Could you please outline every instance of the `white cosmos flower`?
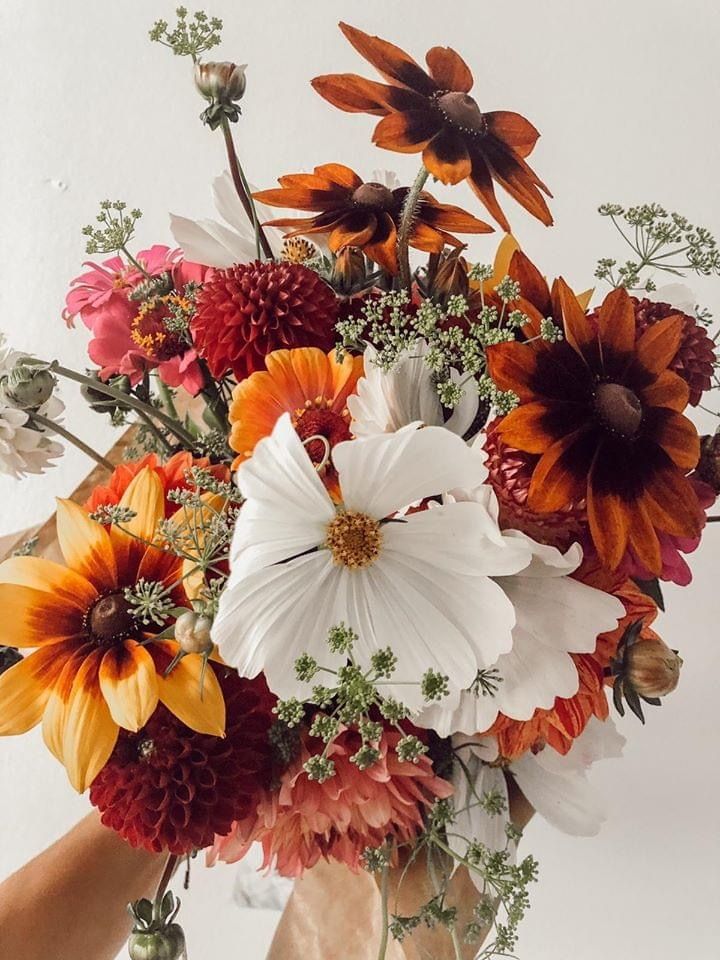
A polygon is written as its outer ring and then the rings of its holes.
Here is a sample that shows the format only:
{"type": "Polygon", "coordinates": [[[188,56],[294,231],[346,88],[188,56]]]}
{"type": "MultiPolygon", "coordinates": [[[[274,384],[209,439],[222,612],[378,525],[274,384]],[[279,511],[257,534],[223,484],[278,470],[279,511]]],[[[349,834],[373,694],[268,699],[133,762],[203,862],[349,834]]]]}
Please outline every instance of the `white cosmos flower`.
{"type": "MultiPolygon", "coordinates": [[[[617,730],[612,720],[601,721],[593,716],[564,757],[548,746],[535,755],[529,752],[511,764],[507,770],[535,811],[557,829],[575,836],[596,836],[605,819],[604,804],[588,780],[587,774],[594,761],[621,757],[625,739],[617,730]]],[[[506,778],[502,768],[490,765],[497,759],[497,741],[492,737],[466,737],[457,734],[452,740],[457,759],[453,772],[455,820],[449,830],[448,838],[453,851],[460,856],[465,856],[470,841],[476,840],[496,851],[506,848],[506,814],[489,815],[481,803],[484,795],[498,793],[504,799],[507,811],[509,801],[506,778]]]]}
{"type": "MultiPolygon", "coordinates": [[[[225,224],[212,220],[195,220],[170,214],[171,231],[176,242],[182,249],[187,260],[218,268],[226,268],[238,263],[246,263],[255,259],[257,255],[254,229],[246,214],[236,191],[229,172],[225,172],[213,180],[212,189],[215,206],[225,224]]],[[[275,228],[265,227],[265,233],[274,255],[278,257],[282,244],[282,233],[275,228]]],[[[256,203],[256,212],[261,223],[272,218],[273,213],[262,204],[256,203]]]]}
{"type": "Polygon", "coordinates": [[[354,654],[364,667],[376,651],[390,645],[399,663],[388,692],[416,711],[423,705],[418,682],[429,667],[447,676],[454,695],[448,698],[450,709],[483,666],[489,666],[510,649],[515,618],[511,602],[490,576],[511,574],[528,565],[529,553],[526,543],[498,538],[496,522],[480,502],[457,502],[386,522],[407,504],[458,486],[472,486],[485,471],[479,455],[446,429],[413,425],[392,434],[341,443],[332,450],[343,502],[342,510],[333,503],[314,468],[286,414],[238,471],[238,484],[246,499],[238,519],[231,550],[231,573],[212,632],[224,658],[247,677],[265,671],[271,689],[282,697],[307,694],[309,688],[295,678],[294,661],[306,651],[323,665],[338,667],[345,661],[326,647],[329,630],[343,621],[359,635],[354,654]]]}
{"type": "MultiPolygon", "coordinates": [[[[436,705],[426,708],[418,722],[434,729],[443,737],[458,732],[470,734],[490,729],[499,712],[518,721],[529,720],[537,709],[551,709],[556,697],[567,698],[577,694],[580,678],[570,653],[590,653],[594,651],[598,635],[615,628],[625,611],[621,602],[611,595],[569,578],[582,561],[582,550],[576,543],[564,554],[554,547],[539,544],[521,532],[511,530],[499,534],[499,541],[524,544],[531,559],[525,568],[513,574],[492,577],[513,605],[516,617],[512,649],[500,656],[494,665],[492,689],[484,691],[478,684],[462,693],[455,711],[442,710],[436,705]]],[[[498,516],[497,499],[491,487],[484,485],[469,493],[456,492],[454,497],[479,501],[496,521],[498,516]]]]}
{"type": "MultiPolygon", "coordinates": [[[[377,354],[373,346],[368,346],[364,355],[364,376],[358,382],[355,394],[348,397],[347,406],[352,418],[351,431],[357,437],[371,436],[395,431],[411,423],[421,422],[427,425],[442,426],[462,437],[472,426],[478,412],[479,398],[476,391],[469,387],[465,388],[461,399],[448,420],[444,420],[443,408],[438,397],[431,373],[424,359],[428,351],[427,342],[420,340],[410,354],[407,350],[388,372],[376,363],[377,354]]],[[[460,383],[460,375],[454,370],[451,376],[455,382],[460,383]]]]}

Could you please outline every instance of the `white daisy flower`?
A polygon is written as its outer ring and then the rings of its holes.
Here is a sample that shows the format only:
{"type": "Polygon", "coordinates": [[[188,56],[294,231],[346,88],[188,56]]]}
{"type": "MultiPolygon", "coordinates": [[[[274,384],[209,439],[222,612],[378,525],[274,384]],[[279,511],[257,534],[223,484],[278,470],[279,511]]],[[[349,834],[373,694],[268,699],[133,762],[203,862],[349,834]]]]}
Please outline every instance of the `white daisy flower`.
{"type": "Polygon", "coordinates": [[[429,667],[447,676],[454,696],[447,699],[451,709],[482,668],[510,649],[515,618],[510,600],[490,576],[509,575],[527,566],[530,558],[526,543],[498,537],[496,522],[480,502],[456,502],[400,518],[395,515],[408,504],[459,486],[472,486],[485,471],[479,455],[446,429],[413,425],[392,434],[341,443],[332,451],[343,502],[340,508],[330,499],[286,414],[238,471],[238,483],[246,499],[237,522],[231,552],[231,573],[212,632],[224,658],[246,677],[265,671],[269,685],[281,697],[307,695],[308,687],[295,678],[294,660],[305,651],[325,666],[340,667],[345,660],[329,651],[326,640],[330,629],[343,621],[359,635],[354,654],[364,667],[375,651],[390,646],[399,660],[389,693],[417,711],[423,704],[418,682],[429,667]]]}
{"type": "MultiPolygon", "coordinates": [[[[582,550],[576,543],[564,554],[553,547],[539,544],[519,531],[506,531],[499,535],[500,541],[525,545],[530,558],[528,565],[514,574],[492,577],[512,604],[516,615],[512,649],[500,656],[489,674],[479,677],[476,683],[462,694],[456,711],[439,710],[435,704],[425,710],[418,722],[445,737],[457,732],[471,734],[489,729],[499,713],[520,721],[529,720],[537,709],[551,709],[557,697],[568,698],[576,694],[579,687],[579,674],[570,653],[593,653],[599,634],[614,629],[625,611],[621,602],[611,595],[570,578],[582,561],[582,550]]],[[[455,493],[455,497],[479,501],[496,521],[498,516],[497,500],[491,488],[485,485],[468,494],[455,493]]]]}
{"type": "MultiPolygon", "coordinates": [[[[218,268],[226,268],[238,263],[245,263],[256,259],[257,253],[254,229],[246,214],[236,191],[230,173],[226,171],[213,180],[212,190],[215,207],[225,223],[207,219],[195,220],[170,214],[170,228],[176,242],[182,249],[187,260],[218,268]]],[[[265,233],[274,256],[279,256],[282,245],[282,233],[275,228],[267,227],[265,233]]],[[[260,223],[272,218],[273,214],[265,205],[255,203],[256,210],[260,223]]]]}
{"type": "MultiPolygon", "coordinates": [[[[364,354],[364,377],[358,381],[356,393],[348,398],[347,406],[352,418],[351,431],[356,438],[393,432],[411,423],[421,422],[427,425],[441,426],[462,437],[470,430],[478,413],[479,399],[476,391],[469,387],[464,389],[462,398],[447,421],[428,367],[424,359],[428,351],[427,342],[420,340],[411,354],[406,351],[390,371],[385,371],[376,362],[377,354],[373,346],[368,346],[364,354]]],[[[452,379],[459,384],[461,376],[453,370],[452,379]]]]}
{"type": "MultiPolygon", "coordinates": [[[[575,836],[596,836],[605,819],[604,804],[586,777],[590,767],[598,760],[621,757],[625,739],[617,730],[612,720],[601,721],[593,717],[565,756],[548,747],[536,754],[528,753],[511,764],[507,771],[536,812],[559,830],[575,836]]],[[[490,815],[482,802],[488,795],[499,794],[508,809],[509,799],[505,773],[501,767],[492,765],[497,758],[497,741],[492,737],[466,737],[457,734],[453,739],[456,761],[453,773],[455,820],[449,828],[448,839],[454,853],[465,857],[470,841],[479,841],[495,851],[506,848],[506,813],[490,815]]]]}

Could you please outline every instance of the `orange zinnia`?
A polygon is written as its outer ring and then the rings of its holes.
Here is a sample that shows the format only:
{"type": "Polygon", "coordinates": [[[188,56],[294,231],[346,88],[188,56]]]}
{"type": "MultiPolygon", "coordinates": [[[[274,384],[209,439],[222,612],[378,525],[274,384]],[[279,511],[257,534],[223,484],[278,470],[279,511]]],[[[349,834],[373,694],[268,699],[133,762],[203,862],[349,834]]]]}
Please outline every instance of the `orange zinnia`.
{"type": "Polygon", "coordinates": [[[469,94],[473,84],[473,75],[461,57],[451,48],[433,47],[426,55],[428,74],[404,50],[341,22],[340,28],[357,51],[374,66],[388,83],[378,83],[353,74],[335,74],[318,77],[311,82],[317,92],[335,106],[345,111],[366,113],[382,117],[375,130],[373,140],[380,147],[403,153],[422,152],[424,165],[431,174],[444,183],[455,184],[467,179],[472,189],[504,230],[509,230],[509,225],[495,197],[493,180],[497,182],[529,212],[549,226],[553,220],[541,191],[550,196],[550,192],[525,161],[540,135],[534,126],[518,113],[505,111],[481,112],[477,102],[469,94]]]}
{"type": "MultiPolygon", "coordinates": [[[[293,228],[286,236],[305,234],[329,234],[329,247],[335,254],[348,246],[361,248],[368,257],[392,274],[397,273],[397,231],[408,188],[390,189],[381,183],[364,181],[351,169],[340,164],[326,164],[315,168],[313,174],[298,174],[279,177],[280,188],[267,190],[254,194],[255,199],[272,206],[315,212],[315,216],[303,218],[285,218],[268,221],[272,226],[293,228]]],[[[427,252],[440,253],[446,244],[459,247],[464,245],[447,230],[473,234],[490,233],[493,228],[458,207],[439,203],[428,193],[423,193],[414,217],[409,242],[414,248],[427,252]]]]}
{"type": "Polygon", "coordinates": [[[528,491],[528,506],[537,512],[551,512],[585,499],[591,535],[603,563],[615,570],[629,546],[642,563],[654,576],[663,568],[658,531],[681,537],[695,537],[700,533],[698,498],[686,475],[698,463],[700,442],[694,425],[681,414],[688,402],[689,386],[669,368],[682,337],[683,317],[671,316],[651,326],[637,340],[633,303],[624,288],[609,293],[592,321],[562,279],[556,284],[566,340],[551,344],[539,339],[529,343],[509,342],[488,348],[488,370],[499,388],[516,392],[521,404],[501,421],[496,429],[505,442],[525,452],[540,455],[528,491]]]}
{"type": "Polygon", "coordinates": [[[224,699],[213,670],[207,670],[201,686],[202,658],[195,654],[186,657],[166,676],[166,669],[180,648],[174,640],[153,640],[153,629],[137,621],[123,592],[141,579],[165,584],[176,605],[188,605],[181,583],[182,559],[148,544],[157,540],[156,524],[164,517],[163,485],[154,470],[145,467],[128,486],[120,504],[136,513],[121,529],[113,525],[109,530],[90,518],[80,506],[68,500],[57,501],[57,537],[66,566],[37,557],[12,557],[0,565],[0,603],[4,612],[3,643],[16,648],[38,648],[0,676],[0,735],[21,734],[43,721],[43,735],[48,748],[64,764],[74,788],[84,792],[107,761],[118,738],[119,728],[137,732],[147,721],[160,701],[188,727],[202,733],[222,736],[225,722],[224,699]]]}
{"type": "Polygon", "coordinates": [[[271,433],[279,417],[286,412],[290,414],[296,429],[314,463],[325,463],[322,474],[331,489],[336,480],[336,473],[327,455],[329,448],[340,442],[351,439],[349,414],[346,403],[363,372],[363,357],[345,356],[342,362],[338,363],[334,351],[326,353],[316,348],[299,348],[291,350],[276,350],[266,357],[267,370],[256,372],[235,387],[229,413],[231,426],[230,445],[238,454],[233,465],[235,469],[251,455],[257,442],[271,433]]]}

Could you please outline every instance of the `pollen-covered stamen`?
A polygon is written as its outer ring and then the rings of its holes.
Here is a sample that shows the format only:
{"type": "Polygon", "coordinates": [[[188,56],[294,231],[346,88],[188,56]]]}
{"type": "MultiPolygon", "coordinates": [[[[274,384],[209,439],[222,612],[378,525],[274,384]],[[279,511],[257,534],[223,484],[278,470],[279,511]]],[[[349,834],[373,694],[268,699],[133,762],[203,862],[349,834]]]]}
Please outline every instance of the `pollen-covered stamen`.
{"type": "Polygon", "coordinates": [[[355,190],[352,196],[353,201],[357,204],[364,207],[368,207],[379,210],[392,210],[396,204],[396,200],[391,190],[382,184],[375,182],[368,182],[363,184],[355,190]]]}
{"type": "Polygon", "coordinates": [[[467,133],[481,135],[487,131],[487,123],[476,101],[467,94],[455,91],[440,94],[436,100],[438,107],[447,121],[467,133]]]}
{"type": "Polygon", "coordinates": [[[297,264],[303,264],[313,259],[318,255],[318,251],[314,244],[302,237],[297,236],[286,238],[283,243],[281,251],[281,259],[286,262],[297,264]]]}
{"type": "Polygon", "coordinates": [[[90,609],[86,618],[86,626],[93,639],[102,644],[110,644],[131,636],[136,630],[136,625],[132,612],[131,605],[122,593],[112,593],[100,598],[90,609]]]}
{"type": "Polygon", "coordinates": [[[345,566],[353,570],[365,568],[375,562],[379,555],[383,538],[379,521],[363,513],[348,511],[338,514],[328,525],[325,545],[331,552],[336,564],[345,566]]]}
{"type": "Polygon", "coordinates": [[[187,345],[176,330],[177,323],[167,324],[168,320],[175,321],[179,315],[191,316],[194,308],[190,300],[176,293],[143,301],[131,323],[130,337],[152,359],[162,362],[185,352],[187,345]]]}
{"type": "Polygon", "coordinates": [[[630,439],[636,435],[641,425],[643,413],[642,405],[636,394],[628,388],[620,384],[614,383],[600,383],[597,388],[595,394],[595,409],[603,424],[613,432],[630,439]]]}

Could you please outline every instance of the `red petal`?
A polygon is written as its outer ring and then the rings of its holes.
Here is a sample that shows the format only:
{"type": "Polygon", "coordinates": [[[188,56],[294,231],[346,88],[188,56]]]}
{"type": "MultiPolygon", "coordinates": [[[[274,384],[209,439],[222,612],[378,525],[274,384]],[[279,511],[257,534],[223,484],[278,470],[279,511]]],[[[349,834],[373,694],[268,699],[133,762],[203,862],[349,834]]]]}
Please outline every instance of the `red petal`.
{"type": "Polygon", "coordinates": [[[442,90],[468,93],[473,86],[473,76],[468,66],[456,51],[447,47],[433,47],[426,53],[426,61],[432,77],[442,90]]]}
{"type": "Polygon", "coordinates": [[[562,278],[558,278],[555,286],[562,316],[567,342],[588,362],[593,363],[597,357],[598,346],[597,337],[585,313],[582,309],[571,289],[562,278]]]}
{"type": "Polygon", "coordinates": [[[372,36],[341,21],[340,28],[353,47],[387,79],[401,84],[422,94],[429,96],[437,91],[437,85],[413,59],[400,48],[376,36],[372,36]]]}
{"type": "Polygon", "coordinates": [[[536,128],[525,118],[519,114],[508,111],[495,111],[483,114],[489,130],[497,139],[502,141],[510,147],[523,158],[529,155],[533,149],[540,135],[536,128]]]}
{"type": "Polygon", "coordinates": [[[618,354],[623,354],[627,355],[633,352],[636,332],[634,311],[632,303],[626,290],[620,287],[608,294],[600,307],[598,320],[599,336],[605,357],[606,347],[618,354]]]}
{"type": "Polygon", "coordinates": [[[397,113],[393,113],[383,118],[377,125],[373,133],[373,142],[380,147],[398,152],[413,153],[423,149],[436,134],[441,124],[441,119],[428,110],[411,110],[397,113]]]}
{"type": "Polygon", "coordinates": [[[669,366],[676,354],[680,345],[684,323],[684,318],[679,315],[672,315],[652,324],[646,329],[637,342],[636,355],[639,362],[650,373],[658,374],[669,366]]]}

